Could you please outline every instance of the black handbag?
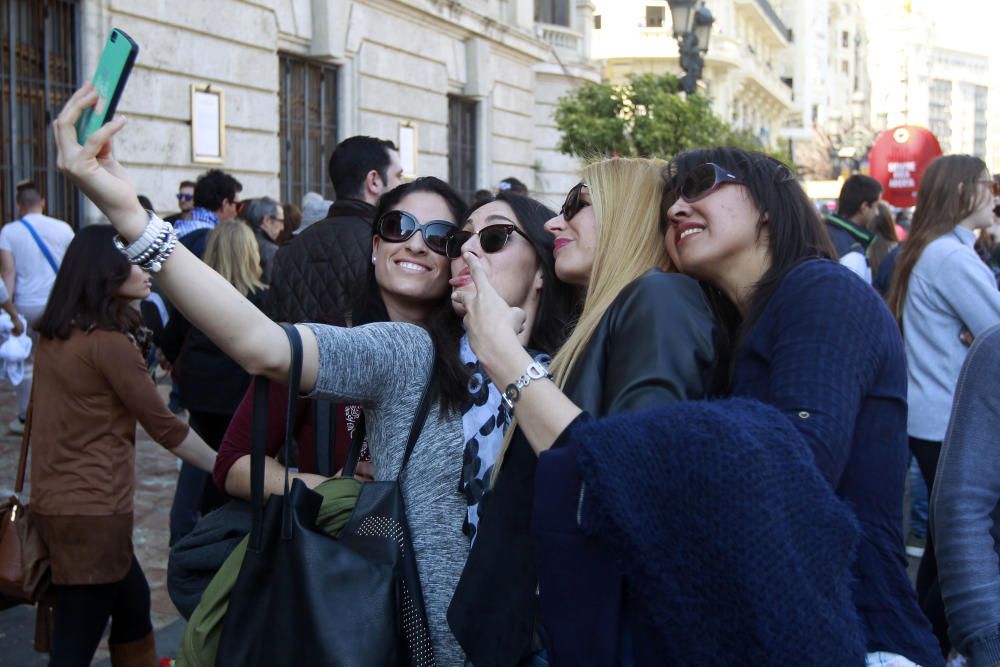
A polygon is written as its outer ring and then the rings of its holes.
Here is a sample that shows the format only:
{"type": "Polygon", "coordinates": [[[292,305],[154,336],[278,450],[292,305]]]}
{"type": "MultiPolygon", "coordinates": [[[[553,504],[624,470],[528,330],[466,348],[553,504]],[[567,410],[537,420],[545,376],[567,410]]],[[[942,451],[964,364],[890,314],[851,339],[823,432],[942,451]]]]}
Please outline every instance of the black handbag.
{"type": "MultiPolygon", "coordinates": [[[[314,521],[322,499],[297,479],[289,488],[286,467],[285,496],[272,495],[263,505],[263,463],[266,427],[267,382],[258,378],[255,391],[253,442],[251,466],[253,520],[246,556],[231,594],[216,660],[217,667],[325,665],[350,667],[423,666],[435,664],[399,481],[363,483],[354,511],[337,540],[317,528],[314,521]]],[[[291,416],[300,383],[302,355],[300,336],[293,326],[283,325],[292,349],[288,409],[291,416]]],[[[404,470],[429,409],[433,377],[429,381],[411,427],[400,472],[404,470]]],[[[352,447],[351,460],[344,473],[349,475],[357,459],[357,447],[352,447]]],[[[286,444],[292,437],[292,418],[285,432],[286,444]]]]}
{"type": "MultiPolygon", "coordinates": [[[[199,519],[194,529],[171,547],[167,567],[167,590],[172,602],[185,620],[189,620],[200,602],[203,593],[231,553],[250,531],[252,526],[251,503],[238,499],[232,499],[199,519]]],[[[334,437],[335,430],[333,426],[334,404],[324,400],[313,400],[314,426],[314,448],[316,459],[316,473],[325,477],[333,476],[333,451],[338,445],[334,437]]],[[[282,450],[281,459],[287,464],[293,453],[282,450]]],[[[364,429],[362,424],[354,433],[364,438],[364,429]]]]}

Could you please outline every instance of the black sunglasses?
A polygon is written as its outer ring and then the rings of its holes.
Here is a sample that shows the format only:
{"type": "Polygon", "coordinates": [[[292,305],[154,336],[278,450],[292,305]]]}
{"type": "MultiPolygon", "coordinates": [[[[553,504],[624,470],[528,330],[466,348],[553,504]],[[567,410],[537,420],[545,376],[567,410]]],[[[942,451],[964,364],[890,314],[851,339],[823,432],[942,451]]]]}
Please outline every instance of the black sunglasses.
{"type": "Polygon", "coordinates": [[[382,215],[376,223],[376,232],[379,237],[388,242],[398,243],[408,240],[418,231],[422,233],[424,244],[432,251],[438,254],[445,255],[446,239],[451,232],[457,229],[456,224],[446,221],[434,220],[421,224],[415,216],[405,211],[393,210],[382,215]]]}
{"type": "Polygon", "coordinates": [[[731,183],[741,184],[742,182],[736,175],[714,163],[704,163],[689,170],[674,191],[675,196],[684,199],[687,203],[692,203],[704,198],[711,194],[724,184],[731,183]]]}
{"type": "Polygon", "coordinates": [[[176,196],[179,201],[189,201],[193,200],[193,194],[182,193],[178,193],[176,196]]]}
{"type": "Polygon", "coordinates": [[[526,234],[511,223],[501,223],[487,226],[477,232],[466,230],[454,230],[447,236],[445,253],[448,258],[454,259],[461,258],[463,245],[474,235],[478,235],[480,246],[485,253],[490,254],[495,253],[503,249],[513,233],[518,233],[530,242],[526,234]]]}
{"type": "Polygon", "coordinates": [[[581,210],[591,204],[583,199],[583,190],[589,186],[582,180],[570,190],[563,205],[560,210],[560,214],[565,220],[569,220],[576,216],[581,210]]]}

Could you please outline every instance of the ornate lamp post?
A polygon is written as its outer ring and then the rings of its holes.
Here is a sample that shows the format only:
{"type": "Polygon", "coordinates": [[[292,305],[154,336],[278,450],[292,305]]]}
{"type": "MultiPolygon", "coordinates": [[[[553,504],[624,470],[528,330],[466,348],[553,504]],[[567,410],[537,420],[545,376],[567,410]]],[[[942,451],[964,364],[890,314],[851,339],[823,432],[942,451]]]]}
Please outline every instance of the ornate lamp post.
{"type": "Polygon", "coordinates": [[[708,49],[710,34],[714,19],[709,9],[699,0],[668,0],[673,24],[673,34],[678,43],[681,67],[686,73],[680,80],[680,88],[688,94],[695,92],[697,82],[701,77],[704,64],[704,55],[708,49]]]}

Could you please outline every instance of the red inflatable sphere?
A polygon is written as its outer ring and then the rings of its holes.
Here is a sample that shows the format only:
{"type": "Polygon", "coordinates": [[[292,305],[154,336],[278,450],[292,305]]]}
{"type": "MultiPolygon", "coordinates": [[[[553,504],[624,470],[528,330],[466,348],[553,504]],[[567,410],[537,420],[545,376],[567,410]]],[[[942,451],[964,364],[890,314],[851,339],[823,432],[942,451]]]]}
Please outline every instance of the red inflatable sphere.
{"type": "Polygon", "coordinates": [[[907,125],[884,130],[878,137],[872,147],[869,155],[870,175],[879,181],[884,188],[883,199],[893,206],[901,208],[914,206],[921,178],[928,165],[942,153],[938,140],[927,128],[907,125]]]}

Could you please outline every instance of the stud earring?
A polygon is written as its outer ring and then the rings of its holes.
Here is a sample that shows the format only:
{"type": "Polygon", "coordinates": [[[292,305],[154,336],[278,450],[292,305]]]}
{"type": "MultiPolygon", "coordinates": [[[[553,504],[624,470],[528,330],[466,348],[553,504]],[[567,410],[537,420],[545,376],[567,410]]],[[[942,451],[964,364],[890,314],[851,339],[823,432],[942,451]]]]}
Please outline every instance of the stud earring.
{"type": "Polygon", "coordinates": [[[377,258],[374,254],[372,257],[372,263],[375,264],[377,263],[377,258]]]}

